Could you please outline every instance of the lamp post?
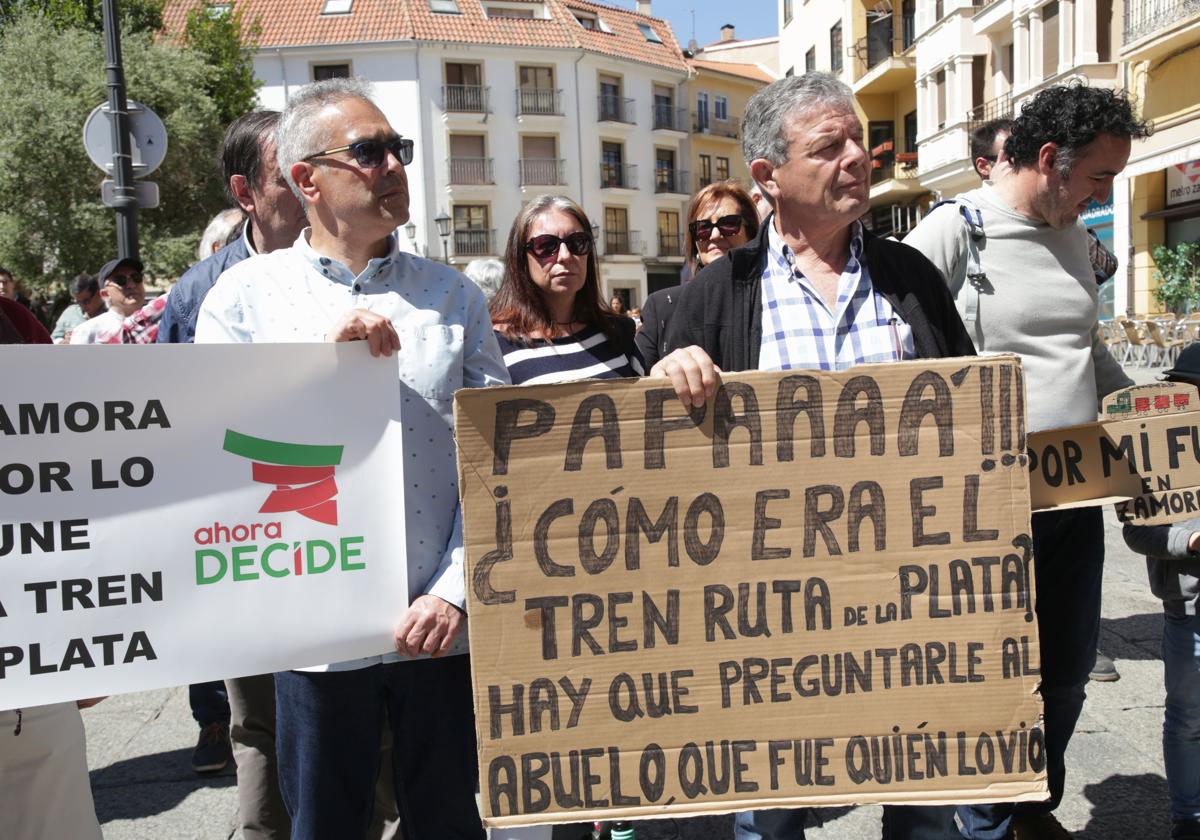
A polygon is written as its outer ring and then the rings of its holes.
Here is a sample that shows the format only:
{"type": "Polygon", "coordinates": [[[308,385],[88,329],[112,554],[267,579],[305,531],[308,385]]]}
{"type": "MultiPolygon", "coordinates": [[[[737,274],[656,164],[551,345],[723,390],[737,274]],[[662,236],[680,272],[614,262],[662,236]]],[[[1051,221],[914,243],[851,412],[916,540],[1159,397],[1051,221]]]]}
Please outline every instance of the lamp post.
{"type": "Polygon", "coordinates": [[[450,225],[451,221],[444,211],[433,220],[437,227],[438,233],[442,240],[443,248],[443,262],[448,263],[448,238],[450,234],[450,225]]]}
{"type": "Polygon", "coordinates": [[[415,223],[410,220],[404,227],[405,232],[408,240],[418,255],[423,255],[420,248],[415,241],[416,227],[415,223]]]}

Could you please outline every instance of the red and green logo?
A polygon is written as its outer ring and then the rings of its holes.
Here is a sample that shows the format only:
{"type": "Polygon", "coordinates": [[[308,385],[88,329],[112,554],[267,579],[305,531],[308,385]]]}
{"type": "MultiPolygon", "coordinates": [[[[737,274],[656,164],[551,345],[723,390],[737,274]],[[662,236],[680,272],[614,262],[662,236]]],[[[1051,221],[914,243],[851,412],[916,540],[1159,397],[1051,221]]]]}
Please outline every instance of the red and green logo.
{"type": "Polygon", "coordinates": [[[336,466],[340,464],[344,447],[340,445],[320,445],[298,444],[267,440],[246,435],[226,429],[223,450],[252,461],[252,478],[256,482],[275,486],[259,510],[260,513],[296,512],[310,520],[337,526],[337,487],[334,476],[336,466]]]}

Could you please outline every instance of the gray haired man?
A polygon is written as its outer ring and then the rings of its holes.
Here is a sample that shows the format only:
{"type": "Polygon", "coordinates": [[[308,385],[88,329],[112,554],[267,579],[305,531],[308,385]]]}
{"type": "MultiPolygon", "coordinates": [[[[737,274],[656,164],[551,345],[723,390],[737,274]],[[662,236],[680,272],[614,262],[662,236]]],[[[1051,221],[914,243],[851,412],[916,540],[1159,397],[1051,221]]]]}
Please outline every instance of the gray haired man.
{"type": "MultiPolygon", "coordinates": [[[[918,252],[902,244],[870,235],[858,220],[868,210],[867,157],[862,144],[863,132],[849,87],[828,74],[810,73],[780,80],[759,91],[747,105],[743,123],[743,150],[752,176],[773,211],[754,240],[713,262],[683,288],[667,333],[667,355],[656,364],[651,375],[667,376],[684,405],[701,405],[714,394],[720,371],[808,369],[841,370],[860,364],[975,354],[973,347],[936,269],[918,252]]],[[[887,806],[883,817],[886,838],[957,838],[952,808],[887,806]]],[[[736,827],[737,840],[796,840],[804,837],[804,810],[770,810],[738,814],[736,827]]]]}
{"type": "Polygon", "coordinates": [[[397,562],[407,562],[410,593],[397,593],[395,651],[358,661],[276,674],[277,742],[280,787],[291,819],[293,840],[364,836],[369,823],[384,714],[393,730],[392,764],[406,838],[483,838],[475,797],[477,774],[469,664],[457,643],[464,627],[465,585],[452,426],[452,399],[455,389],[509,382],[480,289],[448,267],[399,251],[394,230],[408,221],[408,185],[405,167],[412,161],[413,142],[398,136],[361,81],[338,78],[314,84],[296,93],[280,117],[276,138],[279,168],[306,208],[309,225],[292,246],[249,258],[225,272],[204,300],[197,325],[196,342],[368,341],[373,356],[399,354],[399,387],[404,415],[406,546],[396,546],[397,562]]]}

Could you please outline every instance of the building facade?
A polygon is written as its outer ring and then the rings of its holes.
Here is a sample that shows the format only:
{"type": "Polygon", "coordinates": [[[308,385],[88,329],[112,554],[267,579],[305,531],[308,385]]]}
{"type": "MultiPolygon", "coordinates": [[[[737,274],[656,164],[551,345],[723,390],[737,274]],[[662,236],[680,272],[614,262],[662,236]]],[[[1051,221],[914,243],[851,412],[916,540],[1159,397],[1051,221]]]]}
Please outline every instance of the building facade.
{"type": "MultiPolygon", "coordinates": [[[[668,23],[650,16],[650,3],[642,0],[638,12],[580,0],[343,0],[316,0],[303,12],[287,0],[247,0],[242,6],[248,18],[258,17],[263,28],[254,62],[263,107],[282,109],[291,91],[330,76],[359,76],[373,83],[379,105],[400,134],[417,139],[413,164],[408,167],[413,250],[461,267],[475,258],[502,258],[511,223],[525,202],[542,193],[566,194],[583,207],[594,227],[604,295],[617,294],[634,306],[668,276],[676,284],[682,265],[682,216],[692,188],[687,171],[689,128],[686,106],[690,71],[668,23]]],[[[174,5],[167,12],[168,27],[187,10],[174,5]]]]}

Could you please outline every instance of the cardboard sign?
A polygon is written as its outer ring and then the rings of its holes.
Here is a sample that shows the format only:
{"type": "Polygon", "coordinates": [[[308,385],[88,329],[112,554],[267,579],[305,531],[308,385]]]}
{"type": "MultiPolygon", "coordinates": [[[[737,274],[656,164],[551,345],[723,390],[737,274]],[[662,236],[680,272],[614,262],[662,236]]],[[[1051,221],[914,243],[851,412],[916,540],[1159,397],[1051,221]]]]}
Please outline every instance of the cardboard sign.
{"type": "Polygon", "coordinates": [[[875,802],[943,803],[1042,799],[1046,794],[1034,608],[1021,368],[1015,356],[863,366],[839,373],[801,371],[729,375],[708,405],[687,413],[662,379],[459,391],[456,414],[483,808],[489,826],[708,813],[794,805],[875,802]]]}
{"type": "Polygon", "coordinates": [[[408,600],[402,493],[402,450],[397,361],[371,358],[364,343],[346,344],[5,347],[5,384],[0,399],[0,704],[4,709],[309,666],[387,652],[408,600]]]}
{"type": "Polygon", "coordinates": [[[1108,396],[1100,409],[1104,420],[1078,426],[1029,434],[1029,454],[1031,501],[1034,511],[1114,503],[1120,520],[1142,524],[1164,524],[1200,516],[1200,399],[1194,386],[1181,383],[1157,383],[1125,389],[1108,396]]]}

